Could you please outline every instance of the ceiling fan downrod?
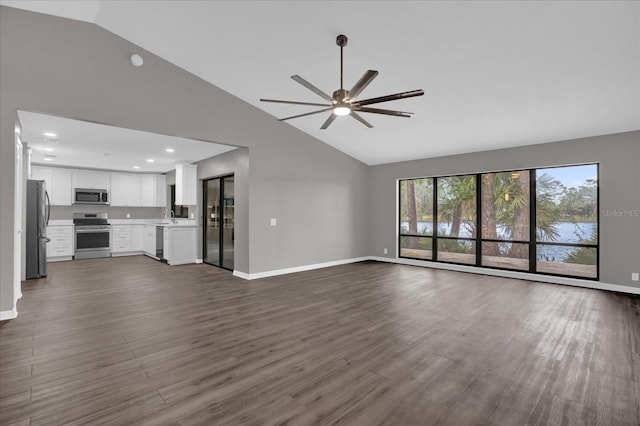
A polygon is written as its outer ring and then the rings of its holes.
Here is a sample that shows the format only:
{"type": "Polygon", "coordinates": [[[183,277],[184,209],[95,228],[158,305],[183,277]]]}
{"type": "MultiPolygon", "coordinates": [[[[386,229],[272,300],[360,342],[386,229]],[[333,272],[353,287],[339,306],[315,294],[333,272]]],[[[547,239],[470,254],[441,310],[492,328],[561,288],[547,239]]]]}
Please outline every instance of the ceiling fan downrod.
{"type": "Polygon", "coordinates": [[[348,41],[348,40],[347,36],[341,34],[337,36],[336,43],[340,48],[340,89],[343,90],[343,48],[347,45],[348,41]]]}

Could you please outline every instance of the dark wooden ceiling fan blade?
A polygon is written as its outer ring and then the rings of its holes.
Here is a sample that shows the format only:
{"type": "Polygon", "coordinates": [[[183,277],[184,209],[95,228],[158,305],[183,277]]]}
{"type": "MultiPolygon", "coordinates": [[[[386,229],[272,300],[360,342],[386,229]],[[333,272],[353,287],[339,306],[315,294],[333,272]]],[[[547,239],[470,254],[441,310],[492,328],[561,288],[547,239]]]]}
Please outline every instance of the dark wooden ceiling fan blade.
{"type": "Polygon", "coordinates": [[[367,121],[354,111],[352,110],[350,114],[349,115],[355,119],[360,122],[364,125],[369,128],[373,128],[373,126],[369,123],[367,121]]]}
{"type": "Polygon", "coordinates": [[[361,106],[390,101],[409,98],[411,97],[420,96],[424,95],[424,91],[421,89],[418,90],[408,91],[385,96],[367,99],[351,103],[356,106],[361,106]]]}
{"type": "Polygon", "coordinates": [[[352,88],[349,92],[349,98],[352,100],[356,98],[373,80],[378,74],[378,71],[374,70],[367,70],[361,78],[352,88]]]}
{"type": "Polygon", "coordinates": [[[401,117],[405,117],[409,118],[415,113],[400,111],[396,111],[392,110],[375,108],[365,107],[360,107],[354,106],[353,108],[359,112],[363,112],[381,114],[401,117]]]}
{"type": "Polygon", "coordinates": [[[320,129],[323,130],[328,128],[335,119],[338,116],[332,113],[327,119],[321,127],[320,129]]]}
{"type": "Polygon", "coordinates": [[[308,89],[317,94],[327,101],[332,102],[333,98],[315,86],[304,79],[298,75],[292,75],[291,78],[308,89]]]}
{"type": "Polygon", "coordinates": [[[284,118],[277,120],[279,121],[283,121],[296,118],[302,117],[315,114],[321,113],[333,109],[331,108],[327,108],[323,109],[307,113],[297,115],[284,118]]]}
{"type": "Polygon", "coordinates": [[[281,100],[269,99],[265,99],[261,98],[260,101],[263,102],[281,103],[286,104],[304,105],[311,106],[322,106],[327,107],[332,106],[328,104],[312,103],[307,102],[291,101],[281,100]]]}

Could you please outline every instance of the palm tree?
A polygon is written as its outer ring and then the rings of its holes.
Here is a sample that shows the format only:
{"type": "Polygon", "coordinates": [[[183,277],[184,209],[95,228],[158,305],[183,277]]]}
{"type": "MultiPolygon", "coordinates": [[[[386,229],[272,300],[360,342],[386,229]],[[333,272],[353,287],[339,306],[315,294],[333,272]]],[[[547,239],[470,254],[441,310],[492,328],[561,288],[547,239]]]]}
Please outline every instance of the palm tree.
{"type": "MultiPolygon", "coordinates": [[[[483,175],[482,237],[489,239],[500,239],[522,241],[530,241],[530,226],[535,226],[531,223],[529,202],[530,192],[530,175],[528,171],[519,171],[487,174],[483,175]],[[501,225],[504,229],[504,235],[497,235],[497,228],[501,225]]],[[[556,224],[559,219],[559,210],[556,203],[557,195],[562,192],[562,185],[547,174],[543,174],[536,179],[537,191],[537,197],[536,228],[539,241],[554,241],[560,236],[556,224]]],[[[528,246],[523,244],[512,244],[506,255],[511,257],[524,259],[528,258],[528,246]]],[[[483,250],[484,255],[495,255],[500,253],[497,244],[484,243],[483,250]]]]}
{"type": "MultiPolygon", "coordinates": [[[[482,176],[482,193],[481,195],[482,215],[481,234],[483,239],[498,239],[497,230],[497,222],[496,207],[497,199],[495,193],[496,174],[490,173],[482,176]]],[[[495,256],[499,255],[499,247],[497,242],[484,242],[482,249],[483,255],[495,256]]]]}
{"type": "Polygon", "coordinates": [[[555,200],[565,191],[563,185],[546,173],[536,177],[536,240],[540,242],[549,241],[555,241],[559,238],[560,234],[556,224],[560,217],[560,210],[555,200]]]}
{"type": "MultiPolygon", "coordinates": [[[[475,201],[476,193],[475,176],[471,175],[467,176],[456,176],[438,179],[438,212],[440,217],[452,225],[449,236],[454,237],[459,237],[460,229],[463,219],[468,220],[474,223],[476,215],[476,208],[475,201]]],[[[471,224],[470,234],[475,236],[475,230],[471,224]]]]}

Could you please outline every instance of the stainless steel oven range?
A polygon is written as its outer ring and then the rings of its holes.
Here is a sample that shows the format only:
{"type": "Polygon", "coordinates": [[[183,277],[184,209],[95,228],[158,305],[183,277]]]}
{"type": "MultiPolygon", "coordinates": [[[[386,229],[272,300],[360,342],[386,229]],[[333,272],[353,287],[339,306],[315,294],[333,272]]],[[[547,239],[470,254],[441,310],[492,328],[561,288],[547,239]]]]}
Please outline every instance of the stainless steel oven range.
{"type": "Polygon", "coordinates": [[[110,246],[110,236],[111,226],[108,222],[107,213],[74,213],[73,217],[74,229],[74,259],[83,259],[105,257],[111,257],[110,246]]]}

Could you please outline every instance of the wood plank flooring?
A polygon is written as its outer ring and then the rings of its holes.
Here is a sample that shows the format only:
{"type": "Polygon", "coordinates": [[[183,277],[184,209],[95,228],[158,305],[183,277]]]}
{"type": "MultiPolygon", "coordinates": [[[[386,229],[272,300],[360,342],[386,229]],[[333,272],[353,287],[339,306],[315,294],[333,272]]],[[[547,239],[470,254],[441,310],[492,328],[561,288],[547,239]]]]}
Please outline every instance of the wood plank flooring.
{"type": "Polygon", "coordinates": [[[391,264],[365,262],[246,282],[210,265],[168,266],[142,256],[50,263],[49,278],[24,282],[18,318],[0,323],[0,425],[216,425],[221,424],[482,425],[640,425],[640,298],[630,295],[391,264]]]}

